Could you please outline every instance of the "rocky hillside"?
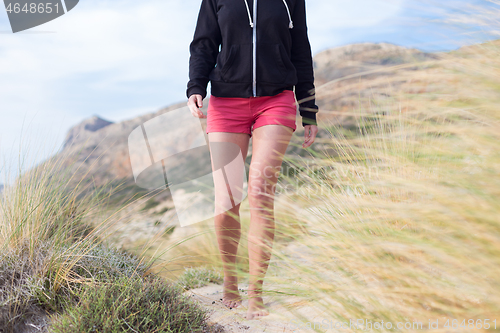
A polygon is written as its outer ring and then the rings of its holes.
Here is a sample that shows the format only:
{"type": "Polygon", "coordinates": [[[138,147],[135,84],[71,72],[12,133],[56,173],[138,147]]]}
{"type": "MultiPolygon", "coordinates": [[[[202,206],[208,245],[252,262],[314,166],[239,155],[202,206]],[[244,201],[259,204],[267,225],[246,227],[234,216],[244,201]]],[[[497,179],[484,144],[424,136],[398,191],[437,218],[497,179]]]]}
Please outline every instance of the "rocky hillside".
{"type": "MultiPolygon", "coordinates": [[[[96,186],[100,186],[112,182],[116,184],[120,182],[124,183],[123,191],[117,192],[116,203],[121,203],[130,199],[133,194],[145,194],[148,190],[135,185],[128,142],[130,134],[146,122],[170,111],[187,106],[184,101],[151,113],[117,123],[108,121],[96,116],[86,119],[69,130],[61,154],[72,156],[67,163],[74,163],[75,171],[82,175],[93,165],[90,174],[96,186]],[[81,163],[85,167],[79,167],[81,163]]],[[[169,137],[174,137],[183,142],[189,142],[195,139],[192,135],[195,131],[183,126],[182,131],[177,134],[171,133],[169,137]]],[[[170,196],[168,191],[158,196],[158,200],[162,200],[170,196]]],[[[139,156],[132,156],[135,161],[139,156]]],[[[174,144],[166,142],[165,145],[174,144]]],[[[175,129],[169,128],[171,132],[175,129]]]]}
{"type": "Polygon", "coordinates": [[[103,119],[96,115],[91,117],[72,127],[67,133],[63,146],[65,148],[69,147],[71,144],[76,145],[85,145],[85,140],[92,137],[96,132],[100,130],[109,125],[114,123],[103,119]]]}
{"type": "Polygon", "coordinates": [[[439,59],[442,55],[438,53],[426,53],[416,49],[410,49],[387,43],[360,43],[329,49],[318,53],[314,58],[315,82],[318,105],[320,109],[319,119],[329,116],[325,113],[321,114],[321,110],[331,110],[337,112],[332,119],[339,120],[343,123],[348,120],[341,116],[343,111],[350,111],[359,109],[360,105],[372,100],[382,100],[388,98],[394,93],[401,90],[403,86],[411,81],[413,87],[415,82],[413,73],[425,67],[425,62],[439,59]]]}
{"type": "Polygon", "coordinates": [[[321,85],[329,81],[350,76],[355,74],[372,72],[374,73],[362,75],[366,77],[380,76],[380,72],[375,72],[383,66],[391,66],[411,63],[429,60],[437,59],[438,55],[430,53],[426,53],[416,49],[411,49],[387,43],[361,43],[357,44],[351,44],[340,47],[328,49],[317,54],[314,58],[315,79],[316,85],[321,85]]]}
{"type": "MultiPolygon", "coordinates": [[[[317,94],[317,103],[320,108],[318,119],[323,120],[328,119],[329,115],[320,111],[339,110],[357,107],[360,96],[370,96],[374,84],[385,84],[382,77],[400,76],[402,72],[419,70],[418,66],[408,66],[392,71],[383,70],[398,65],[412,64],[416,62],[436,59],[439,55],[426,53],[414,49],[410,49],[386,43],[360,43],[329,49],[319,53],[314,58],[315,79],[317,94]],[[358,83],[361,77],[367,86],[349,91],[344,88],[358,83]]],[[[115,176],[119,179],[132,178],[132,171],[127,148],[127,139],[132,130],[146,121],[172,110],[186,106],[185,102],[180,102],[163,109],[118,123],[112,123],[95,115],[74,126],[68,131],[64,145],[64,150],[82,151],[82,155],[91,154],[87,164],[92,162],[100,154],[104,153],[99,164],[102,169],[96,174],[98,183],[115,176]]],[[[403,80],[392,82],[392,86],[404,84],[403,80]]],[[[206,126],[206,119],[200,119],[204,131],[206,126]]],[[[205,115],[208,102],[208,97],[204,104],[204,111],[205,115]]],[[[303,127],[299,125],[297,130],[299,135],[303,127]]]]}
{"type": "MultiPolygon", "coordinates": [[[[318,53],[314,58],[314,63],[317,103],[320,109],[318,120],[326,124],[330,122],[340,122],[348,128],[352,128],[352,119],[342,117],[343,112],[359,108],[368,98],[390,98],[392,93],[401,89],[412,77],[406,73],[419,71],[420,66],[414,63],[437,59],[440,55],[425,53],[421,51],[384,43],[377,44],[369,43],[361,43],[334,48],[318,53]],[[372,91],[378,92],[376,97],[372,91]]],[[[147,121],[172,110],[186,107],[186,101],[183,101],[150,113],[117,123],[110,122],[95,115],[74,126],[68,131],[62,153],[73,157],[69,161],[77,162],[73,170],[83,176],[87,169],[94,164],[91,173],[85,177],[93,180],[96,186],[101,186],[113,180],[126,183],[123,189],[114,195],[113,201],[118,205],[132,199],[134,195],[144,194],[148,191],[136,185],[133,175],[131,160],[128,147],[128,138],[131,133],[147,121]]],[[[163,142],[162,147],[170,147],[180,144],[192,144],[197,131],[184,124],[176,129],[165,124],[172,132],[172,142],[163,142]]],[[[173,207],[170,190],[166,190],[146,204],[146,208],[151,212],[163,212],[173,207]]],[[[303,138],[303,129],[297,117],[298,128],[293,139],[299,148],[303,138]]],[[[307,154],[304,150],[290,145],[287,154],[307,154]]],[[[193,170],[211,161],[202,161],[199,166],[191,165],[179,157],[179,166],[186,162],[193,170]]],[[[317,150],[325,148],[319,141],[312,146],[317,150]]],[[[319,139],[329,135],[320,127],[319,139]]],[[[206,127],[206,119],[199,119],[204,132],[206,127]]],[[[203,111],[206,115],[208,99],[204,101],[203,111]]],[[[247,163],[252,158],[250,145],[247,163]]],[[[171,218],[175,220],[174,210],[170,210],[171,218]]],[[[186,117],[192,117],[187,108],[186,117]]]]}

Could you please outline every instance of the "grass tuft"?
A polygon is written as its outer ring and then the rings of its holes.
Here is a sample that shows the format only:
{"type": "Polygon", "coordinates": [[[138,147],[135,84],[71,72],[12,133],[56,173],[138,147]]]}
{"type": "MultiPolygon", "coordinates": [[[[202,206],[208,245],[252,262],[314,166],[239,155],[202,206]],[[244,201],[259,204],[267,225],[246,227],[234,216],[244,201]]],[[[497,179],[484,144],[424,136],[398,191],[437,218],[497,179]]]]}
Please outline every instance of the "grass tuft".
{"type": "Polygon", "coordinates": [[[202,287],[208,285],[210,283],[223,284],[223,273],[215,268],[209,268],[204,266],[202,267],[190,267],[186,268],[182,275],[178,278],[177,284],[185,290],[193,289],[202,287]]]}

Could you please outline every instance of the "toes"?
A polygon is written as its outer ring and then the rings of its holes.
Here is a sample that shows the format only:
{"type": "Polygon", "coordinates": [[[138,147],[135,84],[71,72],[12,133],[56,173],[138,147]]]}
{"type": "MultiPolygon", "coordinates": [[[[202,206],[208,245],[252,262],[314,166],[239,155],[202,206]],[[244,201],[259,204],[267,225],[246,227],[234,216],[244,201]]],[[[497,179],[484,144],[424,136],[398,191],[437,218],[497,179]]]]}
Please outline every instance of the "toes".
{"type": "Polygon", "coordinates": [[[258,310],[253,312],[247,313],[247,319],[252,319],[262,317],[269,315],[269,312],[265,310],[258,310]]]}
{"type": "Polygon", "coordinates": [[[228,307],[233,308],[237,307],[242,304],[242,300],[224,299],[225,298],[221,299],[224,305],[226,305],[228,307]]]}
{"type": "Polygon", "coordinates": [[[238,307],[241,303],[236,301],[230,300],[223,300],[223,304],[227,307],[230,308],[234,308],[238,307]]]}

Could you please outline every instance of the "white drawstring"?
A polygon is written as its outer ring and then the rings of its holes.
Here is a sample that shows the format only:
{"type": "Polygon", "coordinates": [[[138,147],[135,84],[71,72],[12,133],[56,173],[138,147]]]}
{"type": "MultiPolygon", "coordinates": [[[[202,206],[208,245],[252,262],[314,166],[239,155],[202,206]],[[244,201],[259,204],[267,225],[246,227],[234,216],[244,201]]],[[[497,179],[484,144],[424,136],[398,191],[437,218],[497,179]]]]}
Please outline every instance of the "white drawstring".
{"type": "Polygon", "coordinates": [[[293,28],[293,24],[289,10],[289,9],[285,0],[283,0],[283,4],[284,3],[288,13],[290,23],[289,21],[289,29],[292,29],[293,28]]]}
{"type": "Polygon", "coordinates": [[[247,0],[245,0],[246,7],[249,19],[250,25],[250,27],[254,28],[253,27],[253,22],[252,22],[250,13],[248,5],[247,0]]]}
{"type": "MultiPolygon", "coordinates": [[[[285,0],[282,0],[286,8],[289,18],[289,29],[291,29],[293,28],[293,24],[290,13],[288,6],[285,0]]],[[[250,28],[251,26],[253,29],[253,25],[254,25],[252,21],[248,5],[247,0],[245,0],[246,7],[249,19],[250,24],[250,28]]]]}

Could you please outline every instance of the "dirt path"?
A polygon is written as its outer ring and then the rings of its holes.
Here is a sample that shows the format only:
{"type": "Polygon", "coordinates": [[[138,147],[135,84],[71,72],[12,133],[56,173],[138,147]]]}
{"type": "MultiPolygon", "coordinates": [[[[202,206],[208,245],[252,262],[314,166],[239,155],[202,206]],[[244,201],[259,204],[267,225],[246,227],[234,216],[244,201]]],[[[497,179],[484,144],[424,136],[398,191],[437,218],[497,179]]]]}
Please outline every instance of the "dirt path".
{"type": "MultiPolygon", "coordinates": [[[[227,332],[278,332],[282,333],[307,331],[304,329],[298,329],[297,323],[304,325],[304,321],[299,321],[286,307],[295,307],[301,314],[305,316],[312,322],[316,316],[316,321],[320,321],[322,316],[311,306],[295,297],[286,297],[286,305],[282,305],[283,301],[279,302],[271,296],[264,298],[264,303],[269,307],[269,315],[257,319],[247,320],[246,315],[248,300],[243,300],[243,304],[236,308],[230,309],[225,306],[220,299],[222,298],[222,285],[210,284],[204,287],[188,290],[184,294],[189,296],[205,308],[211,310],[210,321],[224,326],[227,332]]],[[[249,285],[240,284],[239,288],[246,291],[240,291],[244,296],[249,285]]]]}

